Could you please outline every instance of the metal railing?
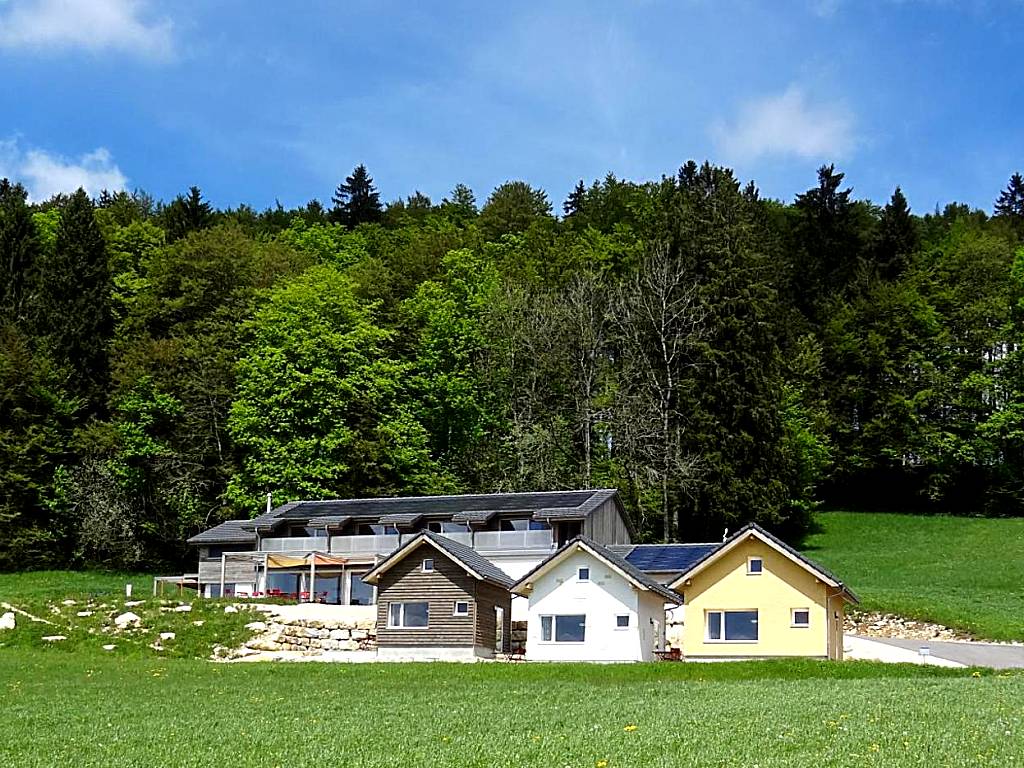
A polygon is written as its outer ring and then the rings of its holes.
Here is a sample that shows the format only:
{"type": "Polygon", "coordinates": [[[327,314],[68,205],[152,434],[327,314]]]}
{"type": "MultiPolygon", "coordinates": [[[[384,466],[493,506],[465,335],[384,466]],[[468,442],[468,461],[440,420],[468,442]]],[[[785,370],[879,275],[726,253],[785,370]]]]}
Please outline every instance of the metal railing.
{"type": "Polygon", "coordinates": [[[475,533],[474,548],[481,551],[500,550],[538,550],[551,549],[554,543],[552,531],[548,530],[528,530],[526,531],[480,531],[475,533]]]}
{"type": "Polygon", "coordinates": [[[273,537],[261,539],[260,544],[260,551],[271,552],[314,551],[328,552],[329,548],[329,541],[327,537],[273,537]]]}
{"type": "Polygon", "coordinates": [[[330,540],[330,552],[337,554],[387,554],[398,548],[403,541],[408,539],[410,535],[387,534],[385,535],[366,535],[332,536],[330,540]]]}

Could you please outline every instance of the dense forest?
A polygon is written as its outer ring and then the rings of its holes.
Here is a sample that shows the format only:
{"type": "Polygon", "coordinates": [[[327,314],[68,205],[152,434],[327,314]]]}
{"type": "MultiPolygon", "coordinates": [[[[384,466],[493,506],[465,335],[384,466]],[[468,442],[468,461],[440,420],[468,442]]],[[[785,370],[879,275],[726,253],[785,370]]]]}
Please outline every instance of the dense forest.
{"type": "Polygon", "coordinates": [[[276,504],[290,499],[618,486],[644,540],[705,540],[750,519],[793,537],[807,530],[817,504],[990,515],[1024,515],[1024,180],[1015,173],[990,215],[962,204],[915,215],[898,187],[884,207],[856,197],[832,165],[790,203],[763,198],[726,168],[690,163],[658,182],[580,181],[557,212],[545,192],[518,181],[502,184],[481,204],[463,184],[438,203],[419,193],[385,205],[362,165],[338,187],[328,207],[315,200],[300,208],[214,210],[196,188],[166,204],[136,193],[73,194],[30,204],[21,185],[0,181],[0,570],[73,565],[172,567],[183,562],[185,537],[226,518],[256,515],[270,492],[276,504]]]}

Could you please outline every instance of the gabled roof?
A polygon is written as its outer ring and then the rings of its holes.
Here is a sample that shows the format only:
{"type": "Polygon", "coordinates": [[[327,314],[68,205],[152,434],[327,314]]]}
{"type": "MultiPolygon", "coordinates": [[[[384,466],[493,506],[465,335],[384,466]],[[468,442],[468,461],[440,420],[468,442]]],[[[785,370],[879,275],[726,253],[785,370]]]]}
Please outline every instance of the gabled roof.
{"type": "Polygon", "coordinates": [[[465,510],[457,512],[452,515],[452,521],[462,523],[470,523],[484,524],[497,514],[497,510],[489,509],[483,510],[465,510]]]}
{"type": "Polygon", "coordinates": [[[532,589],[531,584],[564,559],[579,550],[587,552],[617,572],[639,589],[656,593],[667,601],[678,604],[682,602],[681,596],[643,572],[616,553],[586,537],[580,536],[569,541],[515,583],[511,588],[512,593],[527,595],[532,589]]]}
{"type": "Polygon", "coordinates": [[[507,589],[512,585],[513,579],[500,569],[473,549],[443,535],[428,531],[423,531],[387,557],[363,577],[364,582],[375,584],[380,576],[422,545],[432,546],[455,561],[474,577],[507,589]]]}
{"type": "Polygon", "coordinates": [[[379,524],[387,524],[399,526],[413,525],[423,517],[422,513],[416,512],[397,512],[395,513],[385,514],[380,517],[378,521],[379,524]]]}
{"type": "Polygon", "coordinates": [[[647,573],[682,573],[716,549],[723,545],[720,541],[715,543],[682,543],[660,544],[616,545],[608,546],[611,550],[641,570],[647,573]]]}
{"type": "Polygon", "coordinates": [[[673,588],[678,588],[719,558],[749,538],[756,538],[817,577],[822,582],[839,590],[842,595],[851,602],[860,603],[859,598],[841,581],[833,574],[822,566],[811,560],[771,533],[755,523],[748,523],[731,536],[723,543],[696,562],[669,585],[673,588]]]}
{"type": "Polygon", "coordinates": [[[253,532],[244,528],[242,523],[249,522],[244,520],[229,520],[187,539],[187,544],[205,544],[254,543],[256,538],[253,532]]]}

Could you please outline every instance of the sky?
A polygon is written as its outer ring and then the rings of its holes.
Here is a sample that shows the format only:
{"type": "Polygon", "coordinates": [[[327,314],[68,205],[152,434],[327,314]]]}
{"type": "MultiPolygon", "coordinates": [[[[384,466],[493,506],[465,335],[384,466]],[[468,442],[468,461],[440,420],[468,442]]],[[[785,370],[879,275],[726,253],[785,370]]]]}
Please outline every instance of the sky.
{"type": "Polygon", "coordinates": [[[325,201],[356,164],[365,163],[386,201],[421,191],[438,201],[459,182],[470,185],[480,202],[504,180],[523,179],[546,190],[557,209],[578,180],[592,181],[609,173],[638,182],[673,173],[688,159],[726,164],[769,196],[787,201],[814,184],[817,167],[834,162],[858,196],[883,203],[898,184],[919,214],[957,200],[988,210],[1013,171],[1024,171],[1024,0],[729,0],[403,3],[384,0],[285,3],[268,0],[0,0],[0,175],[20,180],[35,200],[75,189],[137,189],[167,200],[196,184],[218,206],[297,206],[315,198],[325,201]]]}

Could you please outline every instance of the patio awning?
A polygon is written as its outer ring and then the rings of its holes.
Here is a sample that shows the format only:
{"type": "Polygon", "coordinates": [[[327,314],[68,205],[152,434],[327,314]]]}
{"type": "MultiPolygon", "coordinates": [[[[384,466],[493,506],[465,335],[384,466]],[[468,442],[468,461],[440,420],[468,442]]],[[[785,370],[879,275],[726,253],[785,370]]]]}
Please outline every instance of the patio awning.
{"type": "Polygon", "coordinates": [[[348,562],[346,558],[316,553],[310,553],[305,555],[271,554],[267,556],[267,568],[275,569],[308,567],[314,562],[317,567],[326,566],[342,566],[348,562]]]}

